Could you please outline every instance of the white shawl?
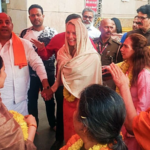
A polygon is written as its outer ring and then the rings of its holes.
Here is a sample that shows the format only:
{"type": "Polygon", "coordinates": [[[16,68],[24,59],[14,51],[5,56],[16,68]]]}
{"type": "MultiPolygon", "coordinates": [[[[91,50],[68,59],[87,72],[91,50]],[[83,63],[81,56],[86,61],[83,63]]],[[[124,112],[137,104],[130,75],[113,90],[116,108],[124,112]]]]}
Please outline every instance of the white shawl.
{"type": "Polygon", "coordinates": [[[58,51],[57,55],[58,71],[57,78],[53,86],[52,87],[52,91],[55,92],[60,84],[62,79],[62,82],[64,86],[71,94],[77,98],[81,97],[80,96],[80,93],[83,89],[89,85],[94,84],[102,84],[101,62],[100,56],[93,47],[90,40],[89,39],[87,30],[84,25],[81,21],[80,19],[73,19],[66,24],[72,23],[74,26],[75,24],[76,35],[76,39],[77,43],[76,47],[76,51],[73,57],[70,54],[67,40],[65,39],[65,45],[58,51]]]}

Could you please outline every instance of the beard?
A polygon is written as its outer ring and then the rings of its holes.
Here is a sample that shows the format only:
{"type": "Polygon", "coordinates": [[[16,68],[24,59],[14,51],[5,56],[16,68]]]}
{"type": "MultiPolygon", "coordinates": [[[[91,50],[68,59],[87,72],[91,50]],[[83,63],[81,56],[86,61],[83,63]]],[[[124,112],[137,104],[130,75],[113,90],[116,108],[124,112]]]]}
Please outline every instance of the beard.
{"type": "Polygon", "coordinates": [[[87,21],[86,20],[82,20],[83,23],[88,30],[93,24],[94,23],[90,21],[89,20],[87,25],[86,23],[87,21]]]}

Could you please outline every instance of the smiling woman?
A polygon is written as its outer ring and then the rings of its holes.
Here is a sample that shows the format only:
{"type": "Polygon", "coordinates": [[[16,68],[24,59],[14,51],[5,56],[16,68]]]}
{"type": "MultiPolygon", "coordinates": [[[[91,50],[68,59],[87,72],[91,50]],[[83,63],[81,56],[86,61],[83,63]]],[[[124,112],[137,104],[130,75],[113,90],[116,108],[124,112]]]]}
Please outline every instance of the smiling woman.
{"type": "Polygon", "coordinates": [[[102,84],[101,71],[101,62],[99,54],[96,51],[93,47],[89,39],[87,30],[81,20],[82,19],[72,19],[72,20],[68,22],[66,26],[66,30],[65,45],[59,50],[57,54],[58,70],[57,79],[55,83],[52,87],[53,92],[55,92],[58,86],[62,83],[63,83],[65,89],[63,94],[64,94],[63,108],[64,130],[64,137],[66,143],[70,137],[75,133],[73,125],[73,114],[76,108],[76,105],[79,100],[80,94],[81,91],[87,86],[94,83],[101,84],[102,84]]]}

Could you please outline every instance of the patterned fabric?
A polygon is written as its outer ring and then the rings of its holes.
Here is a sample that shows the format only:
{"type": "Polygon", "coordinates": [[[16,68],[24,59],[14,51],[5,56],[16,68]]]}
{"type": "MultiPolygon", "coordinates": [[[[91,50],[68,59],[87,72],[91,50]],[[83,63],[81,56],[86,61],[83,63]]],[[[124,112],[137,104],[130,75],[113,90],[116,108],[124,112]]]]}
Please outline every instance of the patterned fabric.
{"type": "MultiPolygon", "coordinates": [[[[37,36],[36,38],[34,34],[33,35],[34,30],[33,32],[33,27],[29,27],[31,28],[26,29],[21,32],[20,37],[21,37],[25,39],[30,40],[30,39],[35,37],[37,40],[44,43],[46,47],[50,41],[57,33],[58,32],[54,29],[49,27],[45,27],[45,29],[43,31],[39,32],[38,38],[37,36]]],[[[44,65],[47,72],[48,76],[54,74],[55,69],[54,65],[55,59],[55,55],[53,55],[49,58],[47,59],[49,60],[43,60],[44,65]]],[[[31,77],[32,76],[36,76],[37,78],[36,72],[31,69],[33,68],[29,67],[31,77]]],[[[33,45],[34,48],[37,53],[37,47],[36,47],[33,45]]]]}

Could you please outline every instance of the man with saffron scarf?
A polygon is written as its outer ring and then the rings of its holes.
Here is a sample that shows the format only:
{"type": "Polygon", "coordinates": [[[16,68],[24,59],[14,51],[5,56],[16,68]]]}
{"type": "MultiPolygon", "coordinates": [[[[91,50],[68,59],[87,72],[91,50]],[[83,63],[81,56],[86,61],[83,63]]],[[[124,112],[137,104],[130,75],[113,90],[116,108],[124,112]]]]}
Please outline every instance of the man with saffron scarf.
{"type": "Polygon", "coordinates": [[[40,58],[37,54],[32,47],[32,45],[29,41],[22,39],[18,37],[12,32],[13,28],[12,20],[11,19],[8,15],[4,13],[0,13],[0,54],[2,57],[4,61],[5,69],[7,75],[5,85],[4,83],[4,88],[0,90],[1,95],[3,102],[8,109],[9,110],[14,110],[24,115],[28,115],[27,106],[27,93],[28,91],[30,78],[29,75],[28,63],[37,73],[41,81],[44,88],[45,96],[47,100],[50,98],[52,93],[49,87],[49,82],[48,84],[46,72],[41,59],[40,58]]]}

